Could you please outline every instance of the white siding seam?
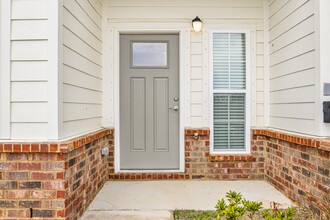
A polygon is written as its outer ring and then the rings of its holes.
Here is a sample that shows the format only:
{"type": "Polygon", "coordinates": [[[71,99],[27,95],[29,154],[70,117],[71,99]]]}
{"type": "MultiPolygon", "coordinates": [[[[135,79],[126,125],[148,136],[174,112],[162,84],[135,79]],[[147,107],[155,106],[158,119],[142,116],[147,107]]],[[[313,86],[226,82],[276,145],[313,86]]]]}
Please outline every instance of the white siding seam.
{"type": "Polygon", "coordinates": [[[286,73],[286,74],[273,77],[270,78],[270,80],[276,79],[284,77],[298,73],[303,72],[307,70],[311,70],[316,68],[314,67],[309,67],[311,68],[307,68],[300,70],[288,73],[286,73]]]}
{"type": "Polygon", "coordinates": [[[297,55],[282,61],[274,64],[269,67],[274,67],[280,64],[284,63],[288,61],[296,58],[309,53],[313,51],[315,51],[315,49],[311,49],[313,50],[310,50],[300,54],[297,54],[297,55]]]}
{"type": "Polygon", "coordinates": [[[48,57],[47,59],[32,59],[34,60],[26,59],[16,59],[12,58],[11,61],[18,62],[45,62],[49,61],[48,57]]]}
{"type": "MultiPolygon", "coordinates": [[[[292,0],[290,0],[288,1],[279,8],[277,8],[279,9],[272,14],[273,15],[271,15],[267,17],[271,18],[275,15],[283,8],[292,0]]],[[[270,5],[269,4],[269,9],[273,3],[277,1],[278,0],[274,0],[276,1],[272,1],[274,2],[270,5]]]]}
{"type": "MultiPolygon", "coordinates": [[[[12,121],[11,124],[48,124],[48,122],[47,121],[43,122],[42,121],[38,122],[34,121],[36,122],[26,121],[12,121]]],[[[36,132],[38,132],[37,130],[36,132]]]]}
{"type": "Polygon", "coordinates": [[[270,103],[270,105],[288,105],[303,104],[307,104],[316,103],[314,102],[309,102],[305,101],[307,102],[297,102],[283,103],[270,103]]]}
{"type": "Polygon", "coordinates": [[[97,66],[102,68],[103,67],[99,64],[98,64],[87,57],[81,54],[68,46],[64,44],[63,45],[63,46],[75,53],[89,61],[94,64],[97,65],[97,66]]]}
{"type": "Polygon", "coordinates": [[[48,18],[12,18],[11,21],[48,21],[48,18]]]}
{"type": "Polygon", "coordinates": [[[63,82],[63,85],[68,85],[73,87],[82,89],[95,92],[102,93],[102,90],[97,90],[90,88],[77,85],[65,82],[63,82]]]}
{"type": "MultiPolygon", "coordinates": [[[[304,19],[294,25],[288,29],[284,31],[279,35],[271,40],[270,42],[272,42],[276,40],[288,32],[294,28],[307,20],[312,18],[313,16],[314,18],[314,14],[310,15],[304,19]]],[[[315,31],[311,29],[313,34],[315,31]]]]}
{"type": "MultiPolygon", "coordinates": [[[[250,6],[214,6],[196,5],[189,5],[189,8],[213,8],[230,9],[262,9],[262,7],[250,6]]],[[[168,5],[160,6],[157,4],[153,5],[134,5],[126,6],[128,5],[118,6],[109,6],[112,8],[149,8],[162,7],[171,8],[184,7],[188,7],[185,5],[168,5]]]]}
{"type": "MultiPolygon", "coordinates": [[[[271,27],[270,26],[270,31],[275,28],[275,27],[281,23],[287,18],[302,7],[307,4],[310,0],[305,1],[307,2],[303,2],[305,3],[301,5],[293,11],[286,16],[281,20],[277,21],[279,22],[275,24],[271,27]]],[[[288,4],[291,0],[286,3],[288,4]]]]}
{"type": "MultiPolygon", "coordinates": [[[[291,42],[290,42],[284,46],[280,48],[275,51],[274,51],[271,53],[269,54],[272,55],[282,50],[295,43],[309,36],[314,34],[314,31],[311,32],[303,36],[298,38],[291,42]]],[[[273,42],[272,40],[271,42],[273,42]]]]}
{"type": "Polygon", "coordinates": [[[314,119],[310,119],[299,117],[292,117],[278,116],[271,116],[271,118],[275,118],[288,119],[295,119],[307,121],[314,121],[314,119]]]}
{"type": "MultiPolygon", "coordinates": [[[[82,6],[77,0],[75,0],[75,1],[82,10],[82,11],[86,12],[85,13],[96,26],[102,31],[102,23],[100,27],[89,14],[82,6]]],[[[88,2],[87,0],[88,4],[90,4],[89,0],[88,2]]],[[[101,17],[100,17],[101,19],[103,18],[101,17]]],[[[93,6],[92,8],[94,9],[93,6]]]]}
{"type": "Polygon", "coordinates": [[[63,120],[63,123],[67,123],[72,122],[85,120],[94,119],[101,119],[102,117],[102,115],[98,115],[100,116],[86,117],[80,118],[68,120],[63,120]]]}
{"type": "Polygon", "coordinates": [[[86,75],[97,79],[101,80],[103,79],[97,76],[93,75],[92,75],[86,72],[71,66],[71,65],[64,63],[62,64],[67,67],[75,70],[81,72],[81,73],[86,75]]]}
{"type": "MultiPolygon", "coordinates": [[[[269,1],[270,2],[269,7],[273,5],[275,1],[276,2],[278,0],[270,0],[269,1]]],[[[267,2],[268,0],[266,0],[267,2]]]]}
{"type": "MultiPolygon", "coordinates": [[[[102,18],[102,14],[101,15],[98,11],[90,1],[91,0],[88,0],[88,2],[93,8],[100,17],[102,18]]],[[[102,5],[98,0],[97,1],[102,5]]],[[[102,20],[103,20],[104,19],[102,19],[102,20]]]]}
{"type": "Polygon", "coordinates": [[[48,80],[34,80],[36,79],[31,80],[27,79],[28,80],[23,79],[25,80],[13,80],[12,78],[11,82],[46,82],[47,84],[48,80]]]}
{"type": "Polygon", "coordinates": [[[82,41],[92,49],[94,50],[101,55],[102,55],[102,52],[98,51],[97,49],[92,46],[78,35],[75,33],[70,29],[64,25],[63,26],[63,27],[74,35],[82,41]]]}
{"type": "Polygon", "coordinates": [[[97,105],[102,106],[102,103],[96,103],[82,102],[75,102],[69,101],[65,101],[62,103],[69,104],[74,104],[81,105],[79,104],[92,105],[97,105]]]}
{"type": "Polygon", "coordinates": [[[89,32],[97,39],[101,42],[102,42],[102,38],[99,37],[92,32],[94,31],[92,31],[81,22],[80,19],[75,16],[70,10],[71,9],[69,9],[64,6],[64,7],[69,14],[71,14],[71,16],[77,20],[85,29],[89,32]]]}
{"type": "Polygon", "coordinates": [[[281,89],[274,90],[270,90],[270,93],[274,93],[276,92],[288,90],[292,90],[302,88],[308,87],[315,86],[315,83],[311,84],[309,84],[301,86],[290,87],[281,89]]]}
{"type": "Polygon", "coordinates": [[[11,39],[11,42],[27,42],[40,41],[38,42],[42,41],[44,42],[49,40],[47,39],[49,38],[34,38],[32,39],[11,39]]]}

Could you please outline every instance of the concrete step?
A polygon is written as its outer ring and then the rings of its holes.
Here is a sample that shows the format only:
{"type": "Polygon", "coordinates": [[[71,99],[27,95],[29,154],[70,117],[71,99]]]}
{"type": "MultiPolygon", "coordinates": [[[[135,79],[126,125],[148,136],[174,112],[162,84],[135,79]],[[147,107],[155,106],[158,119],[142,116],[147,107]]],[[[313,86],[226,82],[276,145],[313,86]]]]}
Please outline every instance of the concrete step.
{"type": "Polygon", "coordinates": [[[123,211],[114,211],[110,210],[112,211],[86,211],[82,217],[81,216],[80,220],[156,220],[154,219],[161,220],[175,220],[171,211],[137,211],[133,210],[123,211]]]}

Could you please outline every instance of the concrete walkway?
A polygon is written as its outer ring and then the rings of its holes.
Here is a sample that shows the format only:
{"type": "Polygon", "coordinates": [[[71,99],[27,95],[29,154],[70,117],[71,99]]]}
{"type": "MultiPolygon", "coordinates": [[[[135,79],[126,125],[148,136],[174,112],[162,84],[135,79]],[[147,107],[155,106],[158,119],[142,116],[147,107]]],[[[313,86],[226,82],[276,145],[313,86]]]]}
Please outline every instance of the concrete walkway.
{"type": "Polygon", "coordinates": [[[226,193],[231,190],[242,193],[243,197],[248,200],[262,202],[264,208],[269,208],[271,201],[279,202],[283,208],[295,205],[291,201],[269,184],[263,181],[150,181],[124,182],[116,181],[114,182],[107,182],[103,188],[96,197],[81,219],[84,220],[106,220],[137,219],[135,220],[144,219],[172,219],[171,211],[177,209],[214,210],[217,200],[225,197],[226,193]]]}

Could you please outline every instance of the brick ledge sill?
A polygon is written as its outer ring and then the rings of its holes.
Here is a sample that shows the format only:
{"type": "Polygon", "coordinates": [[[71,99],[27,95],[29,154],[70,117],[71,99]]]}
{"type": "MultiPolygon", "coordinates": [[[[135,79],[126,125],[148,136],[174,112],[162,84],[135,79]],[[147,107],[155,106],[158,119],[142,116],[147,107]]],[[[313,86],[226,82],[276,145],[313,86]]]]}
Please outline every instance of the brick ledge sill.
{"type": "Polygon", "coordinates": [[[253,135],[269,137],[270,138],[274,138],[296,144],[311,147],[322,150],[330,152],[330,139],[326,138],[308,137],[299,135],[291,134],[267,128],[268,129],[252,129],[252,131],[253,135]]]}
{"type": "Polygon", "coordinates": [[[102,129],[97,131],[69,140],[61,142],[42,142],[20,143],[0,143],[0,152],[9,153],[68,153],[74,150],[103,137],[113,134],[113,129],[102,129]]]}
{"type": "Polygon", "coordinates": [[[211,154],[210,157],[211,162],[222,162],[229,161],[227,162],[234,161],[245,161],[256,162],[256,158],[249,154],[239,155],[225,155],[211,154]]]}

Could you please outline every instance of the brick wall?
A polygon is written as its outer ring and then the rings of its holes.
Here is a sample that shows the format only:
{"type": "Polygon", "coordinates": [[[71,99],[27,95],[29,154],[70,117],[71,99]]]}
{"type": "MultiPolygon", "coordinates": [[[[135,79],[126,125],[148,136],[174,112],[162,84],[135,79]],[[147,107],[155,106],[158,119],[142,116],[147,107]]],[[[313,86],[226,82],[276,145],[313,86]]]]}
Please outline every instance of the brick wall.
{"type": "Polygon", "coordinates": [[[228,180],[251,179],[264,179],[264,144],[263,140],[258,140],[257,137],[253,137],[251,143],[251,155],[210,155],[210,139],[209,130],[186,130],[185,143],[185,172],[189,177],[189,179],[219,179],[228,180]],[[198,141],[193,137],[194,132],[200,134],[198,141]]]}
{"type": "Polygon", "coordinates": [[[57,217],[57,210],[63,210],[65,207],[65,198],[61,195],[65,192],[66,182],[64,179],[65,165],[62,155],[53,153],[49,154],[45,153],[1,153],[1,157],[0,168],[1,172],[0,191],[0,219],[14,219],[36,217],[57,217]]]}
{"type": "Polygon", "coordinates": [[[330,166],[330,146],[328,141],[317,140],[315,139],[290,135],[278,132],[261,130],[256,130],[254,133],[266,139],[266,159],[265,161],[266,179],[291,199],[299,204],[309,207],[315,213],[320,216],[328,216],[324,219],[330,219],[330,178],[329,174],[330,166]]]}
{"type": "Polygon", "coordinates": [[[114,173],[114,149],[111,149],[111,156],[109,159],[109,178],[116,180],[155,180],[188,179],[222,179],[226,180],[249,179],[264,179],[264,139],[260,138],[261,140],[257,139],[257,136],[253,137],[251,150],[251,154],[247,156],[245,155],[235,155],[237,156],[225,155],[221,156],[211,155],[209,149],[210,137],[210,133],[209,129],[202,129],[198,130],[190,129],[185,129],[185,172],[179,173],[114,173]],[[199,135],[198,141],[194,139],[194,133],[198,133],[199,135]]]}
{"type": "Polygon", "coordinates": [[[268,181],[294,201],[311,208],[317,215],[328,215],[329,220],[330,168],[330,141],[295,136],[266,129],[258,130],[253,130],[251,138],[251,155],[211,155],[209,150],[210,146],[210,131],[206,129],[197,130],[185,129],[185,172],[179,173],[114,173],[114,130],[103,130],[69,141],[57,143],[14,143],[0,144],[0,219],[18,219],[31,218],[77,219],[86,209],[103,185],[107,179],[116,180],[148,180],[209,179],[226,180],[249,179],[264,179],[268,181]],[[105,157],[101,157],[101,148],[107,146],[111,152],[105,157]],[[194,139],[194,133],[200,134],[198,139],[194,139]]]}
{"type": "Polygon", "coordinates": [[[107,157],[101,157],[101,148],[109,146],[112,139],[112,130],[103,130],[72,140],[59,143],[16,143],[0,144],[0,150],[1,154],[0,163],[0,219],[9,219],[43,218],[52,219],[77,219],[85,210],[101,188],[107,179],[107,174],[108,168],[107,157]]]}

